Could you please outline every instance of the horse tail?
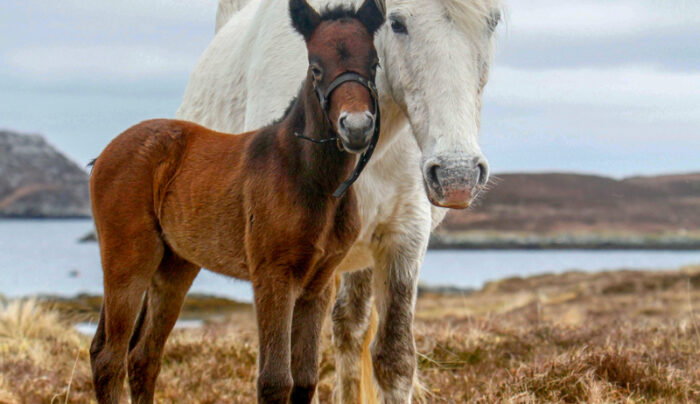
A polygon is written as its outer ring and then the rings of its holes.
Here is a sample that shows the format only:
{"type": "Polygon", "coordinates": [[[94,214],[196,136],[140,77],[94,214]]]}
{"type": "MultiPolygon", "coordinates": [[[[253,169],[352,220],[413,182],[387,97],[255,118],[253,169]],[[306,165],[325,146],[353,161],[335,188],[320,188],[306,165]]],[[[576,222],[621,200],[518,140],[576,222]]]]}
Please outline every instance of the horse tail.
{"type": "Polygon", "coordinates": [[[230,20],[231,16],[237,12],[245,6],[250,0],[219,0],[216,17],[216,21],[215,32],[216,33],[230,20]]]}
{"type": "Polygon", "coordinates": [[[378,395],[377,390],[374,383],[372,359],[370,349],[370,345],[378,329],[378,314],[373,305],[372,307],[370,317],[370,323],[363,340],[361,358],[361,376],[360,383],[362,402],[369,404],[376,404],[378,395]]]}

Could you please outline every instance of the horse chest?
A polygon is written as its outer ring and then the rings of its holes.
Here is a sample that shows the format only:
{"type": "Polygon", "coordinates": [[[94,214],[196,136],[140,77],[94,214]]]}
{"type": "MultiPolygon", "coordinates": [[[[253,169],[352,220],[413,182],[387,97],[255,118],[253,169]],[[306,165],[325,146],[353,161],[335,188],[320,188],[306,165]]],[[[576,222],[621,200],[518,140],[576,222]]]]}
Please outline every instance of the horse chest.
{"type": "MultiPolygon", "coordinates": [[[[347,253],[359,234],[360,218],[354,197],[347,196],[340,203],[332,202],[320,210],[290,209],[283,210],[278,207],[274,209],[266,205],[251,206],[248,210],[248,224],[246,230],[246,254],[250,263],[252,277],[263,276],[270,271],[292,271],[302,288],[309,290],[325,287],[335,269],[347,253]]],[[[297,204],[284,204],[291,206],[304,206],[297,204]]]]}
{"type": "Polygon", "coordinates": [[[360,218],[356,205],[350,208],[344,207],[333,213],[333,219],[328,221],[326,227],[316,240],[314,244],[314,256],[304,280],[304,288],[308,291],[316,290],[320,291],[325,287],[338,266],[347,255],[359,235],[360,223],[360,218]]]}

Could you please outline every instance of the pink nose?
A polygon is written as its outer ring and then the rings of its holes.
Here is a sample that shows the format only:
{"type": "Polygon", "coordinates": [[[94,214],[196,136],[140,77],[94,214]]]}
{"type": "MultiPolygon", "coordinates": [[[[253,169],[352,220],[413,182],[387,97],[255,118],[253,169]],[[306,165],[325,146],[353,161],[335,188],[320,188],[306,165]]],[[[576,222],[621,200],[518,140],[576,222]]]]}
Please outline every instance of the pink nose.
{"type": "Polygon", "coordinates": [[[453,188],[447,188],[443,190],[443,199],[439,202],[439,206],[458,209],[463,209],[469,207],[472,199],[472,193],[470,188],[458,187],[453,188]]]}
{"type": "Polygon", "coordinates": [[[472,201],[488,180],[488,166],[485,160],[479,156],[466,159],[460,156],[456,158],[434,158],[424,164],[423,173],[427,192],[430,202],[437,206],[459,209],[468,208],[472,201]]]}

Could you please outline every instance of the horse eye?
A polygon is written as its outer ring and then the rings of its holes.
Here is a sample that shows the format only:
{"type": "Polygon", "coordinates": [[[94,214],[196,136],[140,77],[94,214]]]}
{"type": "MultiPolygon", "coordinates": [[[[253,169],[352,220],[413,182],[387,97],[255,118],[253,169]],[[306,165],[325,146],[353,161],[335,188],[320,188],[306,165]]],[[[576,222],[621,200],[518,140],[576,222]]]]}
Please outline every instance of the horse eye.
{"type": "Polygon", "coordinates": [[[399,34],[407,34],[407,28],[403,23],[395,19],[391,21],[391,27],[393,32],[399,34]]]}
{"type": "Polygon", "coordinates": [[[323,73],[321,69],[319,67],[315,66],[311,65],[313,66],[310,66],[310,70],[312,74],[317,80],[320,79],[323,73]]]}

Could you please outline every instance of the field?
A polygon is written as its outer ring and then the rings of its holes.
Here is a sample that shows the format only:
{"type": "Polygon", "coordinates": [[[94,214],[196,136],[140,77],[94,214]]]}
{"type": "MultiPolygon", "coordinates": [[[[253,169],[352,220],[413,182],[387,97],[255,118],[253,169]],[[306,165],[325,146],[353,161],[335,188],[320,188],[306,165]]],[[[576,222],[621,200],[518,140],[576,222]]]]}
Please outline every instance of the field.
{"type": "MultiPolygon", "coordinates": [[[[417,305],[416,332],[421,389],[416,392],[417,401],[432,403],[499,402],[696,402],[700,400],[700,267],[676,271],[650,272],[619,271],[595,274],[573,273],[509,279],[486,285],[482,290],[467,295],[422,293],[417,305]]],[[[88,353],[89,338],[76,333],[68,322],[91,313],[67,313],[64,306],[48,307],[45,302],[7,302],[0,307],[0,403],[92,403],[88,353]]],[[[237,304],[232,311],[207,322],[202,328],[176,330],[168,343],[157,391],[157,402],[253,403],[256,348],[253,308],[237,304]]],[[[319,393],[322,403],[331,401],[334,368],[330,336],[327,331],[322,360],[319,393]]]]}

